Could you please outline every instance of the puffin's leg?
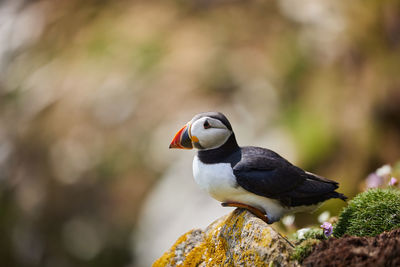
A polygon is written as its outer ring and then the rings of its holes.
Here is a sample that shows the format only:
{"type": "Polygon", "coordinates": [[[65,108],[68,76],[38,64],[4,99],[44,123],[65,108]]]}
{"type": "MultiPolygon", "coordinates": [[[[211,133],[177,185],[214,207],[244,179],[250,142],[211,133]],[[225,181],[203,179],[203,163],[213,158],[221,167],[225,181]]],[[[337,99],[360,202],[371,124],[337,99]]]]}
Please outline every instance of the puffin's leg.
{"type": "MultiPolygon", "coordinates": [[[[270,224],[269,221],[268,217],[260,210],[254,207],[250,206],[246,204],[235,202],[224,202],[220,204],[224,207],[233,207],[244,208],[248,210],[258,217],[259,218],[268,224],[270,224]]],[[[278,232],[279,235],[286,241],[287,241],[290,246],[294,248],[295,247],[287,238],[283,236],[278,232]]]]}
{"type": "Polygon", "coordinates": [[[246,204],[235,202],[224,202],[220,204],[224,207],[235,207],[247,209],[259,218],[268,224],[269,224],[269,220],[267,216],[260,210],[254,207],[250,206],[246,204]]]}
{"type": "MultiPolygon", "coordinates": [[[[220,204],[224,207],[233,207],[244,208],[248,210],[258,217],[259,218],[268,224],[270,224],[269,221],[268,217],[260,210],[254,207],[244,204],[236,202],[224,202],[220,204]]],[[[295,247],[287,238],[283,236],[278,232],[278,233],[284,240],[288,242],[289,245],[293,248],[295,247]]]]}

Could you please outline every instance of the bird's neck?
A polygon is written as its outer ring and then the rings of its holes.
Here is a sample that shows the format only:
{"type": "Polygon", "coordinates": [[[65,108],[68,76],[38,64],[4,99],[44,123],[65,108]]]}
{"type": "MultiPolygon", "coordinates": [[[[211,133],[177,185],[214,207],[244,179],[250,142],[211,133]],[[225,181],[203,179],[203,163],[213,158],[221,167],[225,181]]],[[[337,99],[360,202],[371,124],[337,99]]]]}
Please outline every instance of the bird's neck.
{"type": "Polygon", "coordinates": [[[201,162],[206,163],[213,163],[226,162],[231,161],[230,159],[234,155],[238,153],[234,153],[240,150],[240,148],[237,143],[236,140],[234,133],[232,133],[230,137],[228,139],[223,145],[219,147],[214,149],[204,150],[199,150],[197,154],[198,157],[201,162]]]}

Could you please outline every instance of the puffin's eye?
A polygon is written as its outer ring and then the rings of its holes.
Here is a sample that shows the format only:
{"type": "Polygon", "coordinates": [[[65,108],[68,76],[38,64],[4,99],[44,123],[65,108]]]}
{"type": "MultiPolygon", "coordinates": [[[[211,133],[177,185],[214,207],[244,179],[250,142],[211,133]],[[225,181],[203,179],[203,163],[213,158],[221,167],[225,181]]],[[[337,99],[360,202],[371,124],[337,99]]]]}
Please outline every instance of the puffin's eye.
{"type": "Polygon", "coordinates": [[[211,128],[211,126],[207,120],[206,120],[203,125],[204,129],[206,129],[211,128]]]}

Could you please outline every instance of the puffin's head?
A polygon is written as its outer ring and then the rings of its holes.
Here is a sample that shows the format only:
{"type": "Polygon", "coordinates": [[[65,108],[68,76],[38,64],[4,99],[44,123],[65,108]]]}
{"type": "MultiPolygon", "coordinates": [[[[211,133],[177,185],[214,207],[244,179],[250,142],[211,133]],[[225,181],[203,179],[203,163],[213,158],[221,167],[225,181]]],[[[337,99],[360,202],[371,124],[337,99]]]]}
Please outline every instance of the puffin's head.
{"type": "Polygon", "coordinates": [[[195,148],[203,150],[217,148],[223,145],[233,133],[232,128],[228,120],[222,113],[216,112],[208,112],[204,113],[198,114],[181,129],[177,132],[169,147],[169,148],[190,149],[195,148]]]}

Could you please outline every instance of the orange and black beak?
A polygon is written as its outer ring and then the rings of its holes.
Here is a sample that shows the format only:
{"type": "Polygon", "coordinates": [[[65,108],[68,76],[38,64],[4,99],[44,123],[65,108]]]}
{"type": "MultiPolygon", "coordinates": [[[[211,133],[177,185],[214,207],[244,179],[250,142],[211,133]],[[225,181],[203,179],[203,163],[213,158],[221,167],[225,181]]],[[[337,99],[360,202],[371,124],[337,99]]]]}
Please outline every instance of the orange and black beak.
{"type": "Polygon", "coordinates": [[[192,149],[193,147],[192,141],[189,135],[188,130],[188,125],[186,125],[183,127],[177,132],[170,145],[169,148],[188,149],[192,149]]]}

